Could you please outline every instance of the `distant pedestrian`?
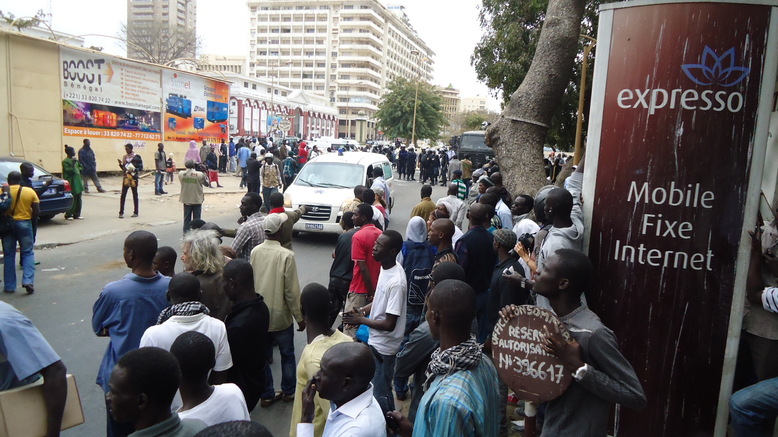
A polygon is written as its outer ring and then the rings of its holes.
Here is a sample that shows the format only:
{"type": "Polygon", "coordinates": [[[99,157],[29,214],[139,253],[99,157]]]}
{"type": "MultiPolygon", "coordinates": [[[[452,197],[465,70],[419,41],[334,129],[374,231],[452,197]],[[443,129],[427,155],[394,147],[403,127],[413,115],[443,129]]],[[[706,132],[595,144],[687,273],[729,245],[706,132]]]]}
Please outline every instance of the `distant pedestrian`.
{"type": "Polygon", "coordinates": [[[124,210],[127,191],[131,189],[133,198],[133,212],[132,217],[138,217],[139,205],[138,190],[139,176],[139,172],[143,170],[143,162],[141,156],[134,153],[132,144],[128,143],[125,146],[126,153],[123,158],[117,160],[121,169],[124,172],[121,192],[119,218],[124,218],[124,210]]]}
{"type": "MultiPolygon", "coordinates": [[[[259,176],[261,165],[261,161],[257,159],[257,154],[252,151],[246,163],[246,184],[247,192],[252,192],[256,193],[261,194],[259,183],[259,176]]],[[[264,203],[266,203],[268,199],[263,199],[264,203]]]]}
{"type": "Polygon", "coordinates": [[[260,167],[259,176],[259,180],[261,187],[263,200],[267,206],[269,204],[270,196],[272,193],[281,191],[283,187],[282,175],[277,164],[273,162],[273,153],[267,153],[264,157],[264,161],[260,167]]]}
{"type": "Polygon", "coordinates": [[[199,150],[200,160],[201,163],[206,164],[208,155],[211,151],[211,147],[208,145],[207,140],[203,139],[202,144],[199,150]]]}
{"type": "Polygon", "coordinates": [[[96,159],[89,139],[84,139],[82,148],[78,151],[78,160],[82,166],[81,172],[84,180],[84,192],[89,193],[88,180],[91,179],[98,191],[98,192],[103,193],[107,191],[102,188],[97,172],[96,159]]]}
{"type": "Polygon", "coordinates": [[[201,219],[202,204],[204,200],[203,182],[205,181],[205,174],[195,170],[195,163],[191,160],[187,160],[185,164],[186,170],[181,171],[178,176],[181,186],[179,200],[184,206],[183,233],[189,232],[192,219],[201,219]]]}
{"type": "Polygon", "coordinates": [[[176,171],[176,165],[174,159],[174,155],[171,151],[168,155],[166,162],[166,179],[165,184],[172,184],[174,181],[174,175],[176,171]]]}
{"type": "Polygon", "coordinates": [[[189,147],[185,155],[185,160],[193,160],[196,164],[204,162],[201,159],[200,154],[198,150],[196,141],[192,140],[189,143],[189,147]]]}
{"type": "Polygon", "coordinates": [[[240,147],[237,152],[237,157],[241,175],[240,188],[243,188],[247,186],[247,162],[251,154],[250,148],[244,144],[243,147],[240,147]]]}
{"type": "Polygon", "coordinates": [[[219,182],[218,173],[218,157],[216,151],[215,146],[212,146],[208,155],[207,156],[206,162],[208,182],[208,187],[212,188],[211,184],[216,181],[218,189],[222,187],[219,182]]]}
{"type": "Polygon", "coordinates": [[[236,145],[233,138],[231,136],[228,149],[229,159],[229,173],[235,173],[237,166],[237,158],[236,160],[237,152],[236,145]]]}
{"type": "MultiPolygon", "coordinates": [[[[160,313],[168,304],[166,295],[170,278],[153,270],[152,265],[157,249],[157,237],[148,231],[134,231],[125,239],[123,248],[124,260],[131,271],[121,279],[106,285],[93,306],[92,329],[98,337],[110,337],[97,377],[97,383],[107,395],[109,391],[109,378],[116,362],[125,354],[139,347],[140,340],[146,329],[155,324],[160,313]]],[[[107,435],[111,437],[126,436],[132,431],[132,426],[121,425],[114,420],[108,407],[107,435]]],[[[106,400],[107,408],[110,401],[106,400]]]]}
{"type": "Polygon", "coordinates": [[[167,159],[166,155],[164,151],[164,143],[158,143],[158,150],[154,153],[155,171],[155,195],[167,194],[163,188],[163,183],[167,167],[167,159]]]}
{"type": "Polygon", "coordinates": [[[228,147],[223,138],[222,137],[221,142],[219,149],[219,173],[227,173],[228,155],[229,151],[228,147]]]}
{"type": "Polygon", "coordinates": [[[4,187],[12,198],[10,209],[4,212],[13,218],[13,227],[2,236],[2,242],[4,257],[4,293],[14,293],[17,285],[16,262],[17,243],[18,243],[23,273],[22,280],[22,286],[28,294],[34,293],[35,262],[34,257],[34,231],[33,224],[37,221],[40,211],[38,194],[31,188],[21,186],[21,172],[13,171],[8,174],[7,179],[9,186],[4,187]]]}
{"type": "Polygon", "coordinates": [[[63,170],[62,174],[64,179],[68,181],[70,185],[73,198],[73,203],[70,209],[66,212],[65,216],[66,220],[81,219],[85,218],[81,215],[82,205],[82,193],[84,190],[84,183],[81,174],[81,164],[75,158],[75,150],[71,147],[65,146],[66,157],[62,163],[63,170]]]}

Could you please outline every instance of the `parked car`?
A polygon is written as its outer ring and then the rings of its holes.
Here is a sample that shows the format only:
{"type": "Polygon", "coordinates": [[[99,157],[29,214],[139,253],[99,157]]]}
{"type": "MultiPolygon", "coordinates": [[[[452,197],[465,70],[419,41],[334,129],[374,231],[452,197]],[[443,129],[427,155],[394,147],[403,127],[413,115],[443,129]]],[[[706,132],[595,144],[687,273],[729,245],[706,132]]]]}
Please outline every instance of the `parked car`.
{"type": "Polygon", "coordinates": [[[343,204],[354,197],[353,190],[356,185],[371,186],[367,182],[372,176],[373,169],[378,166],[383,169],[384,177],[391,192],[394,179],[391,164],[385,155],[363,152],[347,152],[342,155],[330,153],[316,157],[304,165],[293,182],[284,193],[285,207],[289,212],[305,204],[308,210],[292,228],[296,231],[328,233],[338,233],[343,232],[339,224],[343,213],[342,208],[343,204]]]}
{"type": "MultiPolygon", "coordinates": [[[[72,205],[73,199],[69,182],[54,175],[34,163],[30,162],[33,165],[34,171],[32,178],[33,189],[37,192],[40,202],[40,213],[39,218],[42,220],[49,220],[58,214],[67,212],[72,205]]],[[[0,160],[0,183],[6,183],[8,174],[12,171],[19,171],[21,163],[29,162],[21,158],[9,157],[2,157],[0,160]]]]}

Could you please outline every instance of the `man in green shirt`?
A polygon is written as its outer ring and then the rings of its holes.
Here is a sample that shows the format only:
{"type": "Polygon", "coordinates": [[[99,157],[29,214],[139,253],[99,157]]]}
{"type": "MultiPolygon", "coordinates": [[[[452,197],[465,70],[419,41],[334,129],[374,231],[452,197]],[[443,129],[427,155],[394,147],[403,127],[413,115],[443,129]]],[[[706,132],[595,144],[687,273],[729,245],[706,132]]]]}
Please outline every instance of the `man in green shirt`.
{"type": "Polygon", "coordinates": [[[66,220],[81,219],[85,218],[81,216],[82,204],[82,193],[84,190],[84,185],[81,174],[82,168],[81,164],[75,159],[75,149],[69,146],[65,146],[66,158],[62,161],[63,173],[63,178],[69,182],[71,189],[71,193],[73,197],[73,202],[71,208],[66,212],[65,216],[66,220]]]}

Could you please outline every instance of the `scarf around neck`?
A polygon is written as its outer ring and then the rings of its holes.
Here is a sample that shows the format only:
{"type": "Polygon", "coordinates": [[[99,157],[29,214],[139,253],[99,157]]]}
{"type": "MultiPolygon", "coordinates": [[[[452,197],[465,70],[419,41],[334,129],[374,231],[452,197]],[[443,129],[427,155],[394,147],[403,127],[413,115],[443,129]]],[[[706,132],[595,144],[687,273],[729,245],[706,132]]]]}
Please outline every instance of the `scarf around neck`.
{"type": "Polygon", "coordinates": [[[481,346],[477,341],[475,336],[471,334],[470,338],[466,341],[455,346],[445,350],[437,349],[432,353],[430,362],[427,368],[426,373],[425,391],[428,390],[433,380],[435,375],[449,375],[461,370],[465,371],[469,370],[478,365],[482,357],[481,350],[481,346]]]}
{"type": "Polygon", "coordinates": [[[202,303],[198,301],[191,301],[172,305],[164,309],[160,314],[158,318],[157,325],[161,324],[173,316],[189,316],[202,313],[206,315],[210,313],[207,307],[202,303]]]}

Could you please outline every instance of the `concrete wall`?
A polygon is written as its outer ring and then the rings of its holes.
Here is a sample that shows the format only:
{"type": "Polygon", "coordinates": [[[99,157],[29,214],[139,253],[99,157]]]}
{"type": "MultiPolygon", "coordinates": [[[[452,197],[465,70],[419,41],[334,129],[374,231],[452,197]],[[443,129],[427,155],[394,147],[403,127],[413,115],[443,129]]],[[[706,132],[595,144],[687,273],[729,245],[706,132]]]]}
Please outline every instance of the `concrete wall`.
{"type": "MultiPolygon", "coordinates": [[[[53,173],[61,173],[61,162],[64,157],[64,145],[72,146],[77,150],[82,146],[84,137],[63,136],[63,115],[60,67],[59,45],[54,42],[0,31],[0,156],[14,156],[26,159],[42,166],[53,173]]],[[[124,149],[127,140],[89,137],[96,155],[98,172],[119,171],[117,160],[125,154],[124,149]]],[[[157,148],[157,141],[129,141],[135,144],[135,151],[142,156],[146,169],[154,169],[153,155],[157,148]]],[[[174,153],[177,164],[181,166],[189,142],[164,141],[165,151],[174,153]]]]}

